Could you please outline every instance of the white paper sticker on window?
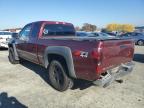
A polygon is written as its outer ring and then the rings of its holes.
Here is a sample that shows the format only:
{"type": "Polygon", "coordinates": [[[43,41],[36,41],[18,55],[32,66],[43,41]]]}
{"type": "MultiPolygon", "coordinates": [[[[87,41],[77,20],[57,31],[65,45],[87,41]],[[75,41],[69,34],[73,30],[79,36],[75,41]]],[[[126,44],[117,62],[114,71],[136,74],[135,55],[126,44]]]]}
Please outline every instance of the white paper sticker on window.
{"type": "Polygon", "coordinates": [[[45,35],[48,34],[49,31],[46,29],[44,29],[43,32],[45,35]]]}

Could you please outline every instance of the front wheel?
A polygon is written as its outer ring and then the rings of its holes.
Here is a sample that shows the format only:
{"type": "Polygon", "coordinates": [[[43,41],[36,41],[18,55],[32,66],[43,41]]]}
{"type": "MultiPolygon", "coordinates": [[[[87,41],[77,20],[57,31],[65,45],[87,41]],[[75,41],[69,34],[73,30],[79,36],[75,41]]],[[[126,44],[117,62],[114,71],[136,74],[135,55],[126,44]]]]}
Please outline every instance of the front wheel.
{"type": "Polygon", "coordinates": [[[14,52],[13,48],[9,48],[9,57],[8,55],[9,61],[13,64],[18,64],[19,62],[19,60],[17,60],[16,61],[14,52]]]}
{"type": "Polygon", "coordinates": [[[67,90],[67,89],[72,87],[73,83],[73,81],[67,76],[66,71],[66,70],[59,61],[55,60],[53,60],[53,62],[52,60],[48,69],[49,73],[49,79],[51,84],[55,89],[59,91],[63,91],[67,90]]]}

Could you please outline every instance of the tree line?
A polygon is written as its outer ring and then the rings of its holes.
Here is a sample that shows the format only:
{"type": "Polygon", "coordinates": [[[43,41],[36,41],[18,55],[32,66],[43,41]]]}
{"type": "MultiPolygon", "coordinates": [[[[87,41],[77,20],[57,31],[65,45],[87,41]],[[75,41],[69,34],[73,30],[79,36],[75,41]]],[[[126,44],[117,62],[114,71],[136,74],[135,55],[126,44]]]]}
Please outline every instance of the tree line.
{"type": "Polygon", "coordinates": [[[113,31],[126,32],[133,32],[135,28],[133,25],[129,24],[108,24],[106,28],[107,31],[113,31]]]}
{"type": "MultiPolygon", "coordinates": [[[[105,31],[110,32],[114,31],[123,32],[133,32],[135,28],[133,25],[129,24],[109,24],[105,27],[107,28],[104,28],[105,31]]],[[[86,23],[84,23],[82,27],[77,26],[74,28],[78,31],[83,31],[92,32],[97,30],[97,26],[92,24],[86,23]]]]}
{"type": "Polygon", "coordinates": [[[97,27],[97,26],[92,24],[86,23],[85,22],[81,28],[77,26],[77,27],[74,28],[78,31],[84,31],[91,32],[96,31],[97,27]]]}

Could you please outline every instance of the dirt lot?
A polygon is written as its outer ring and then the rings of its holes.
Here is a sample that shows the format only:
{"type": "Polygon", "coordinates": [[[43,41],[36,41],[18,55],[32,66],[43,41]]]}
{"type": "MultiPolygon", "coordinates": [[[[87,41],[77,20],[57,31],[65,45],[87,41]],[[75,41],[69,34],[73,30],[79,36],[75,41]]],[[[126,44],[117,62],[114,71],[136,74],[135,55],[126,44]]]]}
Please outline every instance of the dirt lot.
{"type": "Polygon", "coordinates": [[[0,49],[0,108],[27,108],[25,107],[34,108],[144,108],[144,46],[140,46],[142,47],[136,47],[136,49],[134,59],[136,65],[134,70],[133,73],[123,78],[124,79],[124,83],[120,83],[114,82],[113,84],[106,88],[102,88],[93,86],[90,84],[84,81],[78,81],[76,82],[76,86],[72,89],[62,93],[55,90],[50,86],[48,82],[46,70],[41,67],[31,63],[27,61],[21,64],[15,65],[10,64],[7,57],[9,51],[0,49]]]}

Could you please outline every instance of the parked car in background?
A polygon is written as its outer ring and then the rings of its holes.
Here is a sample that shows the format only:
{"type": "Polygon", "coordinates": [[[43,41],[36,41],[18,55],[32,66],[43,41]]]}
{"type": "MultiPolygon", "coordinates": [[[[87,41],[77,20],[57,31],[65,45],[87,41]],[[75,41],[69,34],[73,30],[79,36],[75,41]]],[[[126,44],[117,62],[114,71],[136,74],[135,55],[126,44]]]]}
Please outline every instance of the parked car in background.
{"type": "Polygon", "coordinates": [[[98,37],[98,36],[103,37],[116,37],[112,35],[111,35],[101,32],[92,32],[93,36],[98,37]]]}
{"type": "Polygon", "coordinates": [[[105,33],[112,36],[116,36],[116,34],[111,32],[107,32],[105,33]]]}
{"type": "Polygon", "coordinates": [[[79,37],[115,37],[102,32],[90,32],[78,31],[80,32],[76,32],[76,35],[79,37]]]}
{"type": "Polygon", "coordinates": [[[8,43],[12,42],[13,40],[18,39],[18,34],[20,33],[13,32],[12,34],[11,32],[11,37],[8,41],[8,43]]]}
{"type": "Polygon", "coordinates": [[[18,33],[14,32],[11,34],[12,38],[17,38],[18,37],[18,33]]]}
{"type": "Polygon", "coordinates": [[[129,38],[134,39],[135,43],[135,44],[140,45],[144,45],[144,35],[142,33],[130,32],[131,33],[126,33],[119,36],[121,38],[127,38],[125,39],[129,38]]]}
{"type": "Polygon", "coordinates": [[[8,42],[11,37],[12,39],[12,33],[7,31],[0,31],[0,48],[8,48],[8,42]]]}
{"type": "Polygon", "coordinates": [[[81,37],[95,36],[90,32],[80,31],[77,31],[76,34],[76,36],[81,37]]]}

